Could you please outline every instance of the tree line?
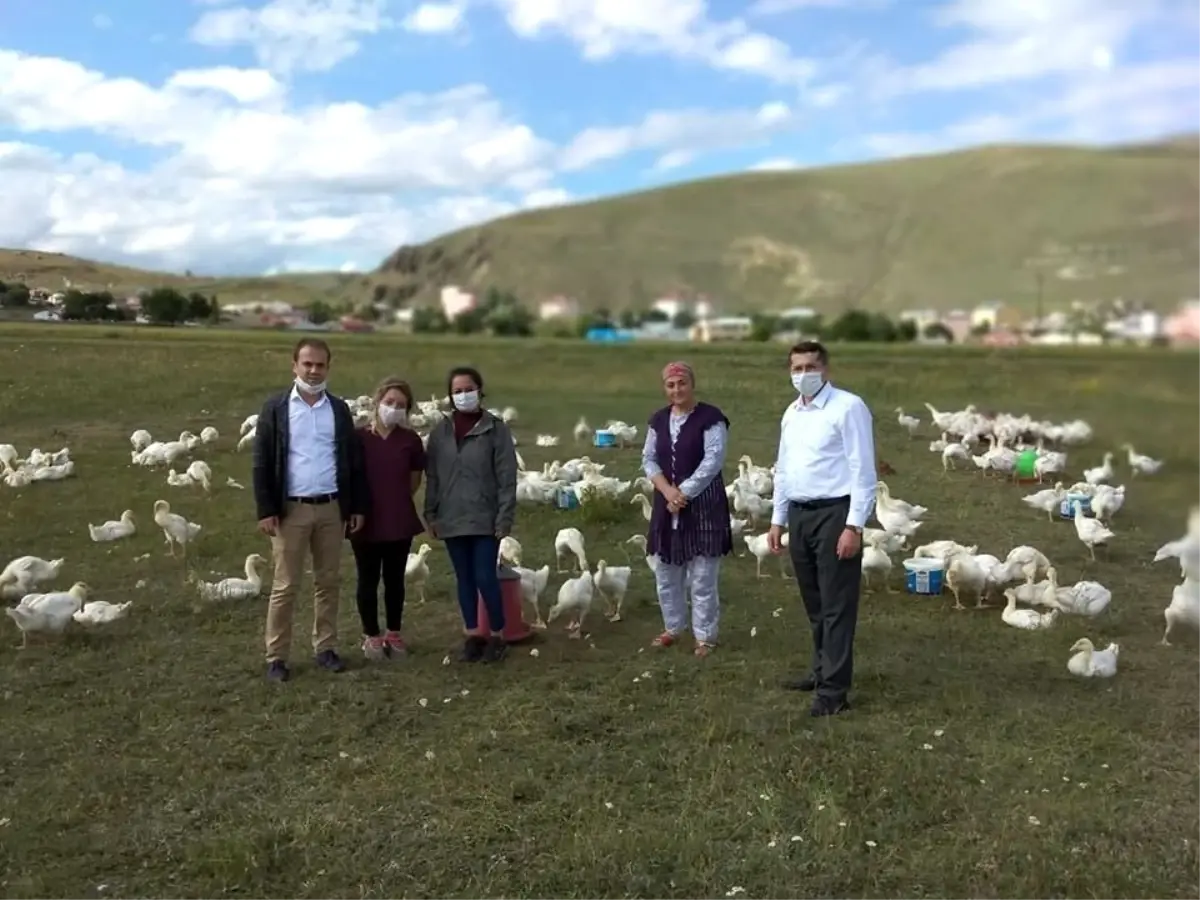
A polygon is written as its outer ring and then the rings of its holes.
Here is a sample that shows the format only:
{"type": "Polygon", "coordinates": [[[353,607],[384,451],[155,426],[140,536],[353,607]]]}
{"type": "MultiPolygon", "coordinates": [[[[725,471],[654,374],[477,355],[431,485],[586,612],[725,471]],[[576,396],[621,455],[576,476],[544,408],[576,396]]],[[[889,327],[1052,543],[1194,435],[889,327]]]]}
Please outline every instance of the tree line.
{"type": "MultiPolygon", "coordinates": [[[[134,320],[140,315],[153,324],[174,325],[189,322],[216,324],[220,322],[220,305],[216,295],[207,297],[197,291],[186,294],[170,287],[159,287],[139,294],[140,310],[131,309],[121,302],[109,291],[86,291],[71,289],[64,292],[59,313],[63,321],[117,322],[134,320]]],[[[7,283],[0,281],[0,306],[10,308],[28,307],[33,304],[33,295],[27,285],[19,282],[7,283]]]]}
{"type": "MultiPolygon", "coordinates": [[[[602,308],[572,319],[541,322],[510,292],[490,287],[476,307],[449,320],[440,306],[417,307],[414,311],[411,327],[415,333],[440,334],[469,334],[486,333],[498,336],[527,337],[540,333],[562,338],[583,337],[594,330],[635,329],[650,323],[669,323],[676,329],[689,329],[697,320],[687,309],[671,317],[660,310],[641,311],[626,309],[615,314],[602,308]]],[[[765,342],[782,332],[799,332],[833,342],[910,342],[918,338],[916,323],[906,320],[895,320],[881,313],[853,309],[828,320],[821,315],[800,319],[760,314],[752,314],[749,340],[765,342]]],[[[924,330],[923,337],[951,340],[952,334],[941,324],[933,324],[924,330]]]]}

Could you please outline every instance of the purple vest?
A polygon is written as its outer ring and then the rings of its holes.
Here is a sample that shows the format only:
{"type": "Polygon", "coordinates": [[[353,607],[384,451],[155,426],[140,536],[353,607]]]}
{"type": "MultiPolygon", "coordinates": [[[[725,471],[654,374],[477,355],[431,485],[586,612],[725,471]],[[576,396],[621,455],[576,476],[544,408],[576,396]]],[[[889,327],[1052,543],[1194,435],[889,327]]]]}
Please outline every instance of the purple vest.
{"type": "MultiPolygon", "coordinates": [[[[661,493],[655,492],[649,526],[647,553],[670,565],[682,565],[697,556],[719,557],[732,552],[732,538],[728,503],[722,474],[718,473],[706,488],[689,502],[679,516],[679,528],[672,527],[672,518],[661,493]]],[[[724,424],[728,429],[729,421],[717,407],[704,403],[698,403],[681,427],[673,448],[670,430],[670,407],[663,408],[652,415],[648,423],[656,434],[655,453],[657,462],[669,482],[677,486],[693,474],[701,463],[704,453],[703,433],[715,424],[724,424]]]]}

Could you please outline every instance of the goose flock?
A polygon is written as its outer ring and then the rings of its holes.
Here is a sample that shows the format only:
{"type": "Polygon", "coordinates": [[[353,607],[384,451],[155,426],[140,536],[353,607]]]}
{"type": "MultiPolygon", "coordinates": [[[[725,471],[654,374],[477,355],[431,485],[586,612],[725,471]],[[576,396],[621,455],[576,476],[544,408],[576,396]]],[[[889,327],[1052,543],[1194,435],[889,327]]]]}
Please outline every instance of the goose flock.
{"type": "MultiPolygon", "coordinates": [[[[988,607],[1001,598],[999,622],[1026,631],[1052,630],[1065,616],[1092,620],[1110,607],[1113,592],[1094,579],[1061,585],[1050,555],[1031,545],[1014,546],[1001,557],[944,536],[919,535],[930,509],[895,496],[885,480],[876,483],[875,527],[864,528],[862,564],[865,592],[896,594],[893,582],[910,559],[939,562],[955,609],[988,607]]],[[[1017,478],[1019,459],[1034,453],[1033,473],[1038,483],[1055,478],[1054,485],[1023,496],[1013,515],[1025,509],[1054,518],[1071,508],[1079,562],[1084,563],[1121,540],[1112,523],[1126,501],[1126,485],[1114,485],[1116,453],[1106,451],[1099,466],[1082,470],[1082,479],[1066,487],[1067,452],[1093,441],[1093,431],[1085,421],[1057,423],[1004,413],[983,413],[973,406],[946,413],[926,403],[932,430],[940,435],[928,445],[947,473],[963,463],[986,479],[1017,478]]],[[[607,621],[617,623],[636,571],[634,552],[642,556],[649,593],[658,560],[646,553],[646,535],[637,532],[608,550],[625,555],[628,565],[611,565],[604,551],[592,566],[587,537],[579,527],[559,528],[544,556],[563,577],[544,616],[543,599],[551,584],[551,564],[533,568],[517,535],[503,539],[498,559],[519,574],[523,600],[533,610],[536,629],[563,620],[569,638],[578,640],[598,598],[607,621]]],[[[117,603],[90,599],[91,587],[81,580],[66,590],[46,589],[64,577],[65,560],[26,555],[10,561],[0,573],[0,597],[13,604],[5,612],[21,632],[23,648],[32,634],[62,635],[72,623],[88,628],[109,626],[129,615],[133,601],[117,603]]],[[[608,473],[618,462],[596,462],[586,454],[528,470],[518,448],[518,502],[525,506],[582,507],[601,502],[638,507],[642,519],[649,520],[653,487],[629,455],[603,450],[632,471],[627,479],[608,473]]],[[[154,501],[150,519],[163,536],[169,556],[182,559],[186,590],[194,592],[198,605],[251,601],[266,595],[268,559],[256,552],[245,556],[242,574],[209,581],[189,567],[189,549],[204,537],[203,525],[174,510],[170,500],[154,501]]],[[[164,488],[179,488],[180,506],[191,507],[189,496],[220,499],[212,463],[197,456],[217,449],[221,434],[211,424],[196,434],[185,430],[175,439],[158,441],[144,428],[130,434],[130,465],[166,472],[164,488]]],[[[745,548],[738,556],[754,558],[756,578],[771,578],[766,532],[771,516],[774,466],[761,466],[743,453],[727,486],[733,534],[745,548]]],[[[1163,646],[1179,628],[1200,629],[1200,507],[1190,509],[1184,536],[1159,548],[1152,562],[1177,561],[1183,578],[1164,609],[1163,646]]],[[[51,453],[35,448],[22,456],[14,445],[0,443],[0,482],[15,490],[78,476],[68,447],[51,453]]],[[[1117,672],[1118,644],[1098,650],[1086,636],[1071,644],[1067,670],[1080,677],[1110,677],[1117,672]]],[[[111,520],[87,526],[91,542],[127,541],[138,534],[137,514],[128,508],[111,520]]],[[[405,579],[421,605],[427,601],[431,545],[423,542],[408,556],[405,579]]],[[[430,430],[450,412],[449,398],[419,401],[409,423],[427,441],[430,430]]],[[[1158,474],[1164,464],[1124,445],[1130,479],[1158,474]]],[[[638,427],[614,419],[603,426],[617,449],[641,445],[638,427]]],[[[253,442],[259,416],[250,414],[241,423],[233,457],[253,442]]],[[[581,417],[570,431],[575,446],[590,445],[596,431],[581,417]]],[[[922,429],[922,420],[896,408],[897,424],[914,440],[922,429]]],[[[372,397],[347,399],[359,425],[370,420],[372,397]]],[[[560,447],[560,436],[542,433],[533,442],[540,448],[560,447]]],[[[511,426],[519,419],[516,408],[491,411],[511,426]]],[[[244,485],[227,475],[224,488],[243,491],[244,485]]],[[[789,575],[786,554],[777,559],[781,577],[789,575]]]]}

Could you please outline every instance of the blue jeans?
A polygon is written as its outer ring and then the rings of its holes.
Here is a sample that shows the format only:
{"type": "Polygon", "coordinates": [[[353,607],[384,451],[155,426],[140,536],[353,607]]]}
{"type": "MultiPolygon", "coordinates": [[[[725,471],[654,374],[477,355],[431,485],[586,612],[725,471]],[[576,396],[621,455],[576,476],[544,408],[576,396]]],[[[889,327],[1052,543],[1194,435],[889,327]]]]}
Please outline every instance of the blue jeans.
{"type": "Polygon", "coordinates": [[[478,597],[482,596],[492,632],[501,632],[505,625],[501,588],[497,570],[499,547],[499,540],[492,535],[470,535],[446,538],[444,542],[456,577],[458,599],[465,627],[469,631],[474,631],[478,626],[478,597]]]}

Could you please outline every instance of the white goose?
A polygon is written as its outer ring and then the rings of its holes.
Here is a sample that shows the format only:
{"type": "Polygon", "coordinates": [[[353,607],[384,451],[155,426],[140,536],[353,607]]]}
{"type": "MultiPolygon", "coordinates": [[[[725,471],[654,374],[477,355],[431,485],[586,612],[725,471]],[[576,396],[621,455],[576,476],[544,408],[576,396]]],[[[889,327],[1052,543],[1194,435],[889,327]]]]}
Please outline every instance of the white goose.
{"type": "Polygon", "coordinates": [[[245,578],[229,577],[216,582],[205,582],[194,576],[200,596],[204,601],[213,602],[249,600],[262,594],[262,577],[258,567],[267,565],[268,560],[256,553],[246,556],[244,564],[245,578]]]}
{"type": "Polygon", "coordinates": [[[121,515],[119,520],[109,520],[98,526],[88,523],[89,536],[93,542],[107,542],[129,537],[136,533],[136,527],[133,510],[125,510],[121,515]]]}
{"type": "Polygon", "coordinates": [[[585,566],[581,574],[564,582],[560,587],[556,602],[550,609],[547,616],[547,624],[555,621],[560,615],[568,614],[572,617],[567,626],[569,637],[576,639],[581,638],[583,622],[591,606],[595,591],[593,576],[585,566]]]}
{"type": "Polygon", "coordinates": [[[164,500],[157,500],[154,505],[154,521],[164,533],[169,552],[172,557],[176,556],[176,545],[182,548],[186,560],[189,544],[196,539],[202,530],[202,525],[190,522],[182,516],[171,512],[170,504],[164,500]]]}
{"type": "Polygon", "coordinates": [[[423,543],[418,549],[416,553],[409,553],[406,561],[405,578],[406,585],[415,586],[418,590],[419,600],[422,604],[426,602],[425,586],[430,574],[426,559],[432,549],[431,544],[423,543]]]}
{"type": "Polygon", "coordinates": [[[7,608],[5,612],[22,632],[21,650],[28,646],[28,634],[33,633],[61,634],[85,602],[90,590],[86,583],[77,582],[66,592],[37,593],[25,595],[16,607],[7,608]]]}
{"type": "Polygon", "coordinates": [[[1102,651],[1097,651],[1089,638],[1081,638],[1070,649],[1074,655],[1069,659],[1067,668],[1070,673],[1080,677],[1091,677],[1110,678],[1116,674],[1119,654],[1119,644],[1111,643],[1102,651]]]}
{"type": "Polygon", "coordinates": [[[1173,589],[1172,600],[1164,610],[1164,617],[1166,628],[1160,643],[1164,646],[1170,646],[1169,637],[1173,629],[1180,625],[1194,629],[1200,628],[1200,581],[1189,577],[1173,589]]]}
{"type": "Polygon", "coordinates": [[[606,616],[610,622],[621,622],[621,607],[628,589],[632,569],[628,566],[610,566],[602,558],[597,564],[597,568],[593,576],[594,587],[605,601],[607,606],[606,616]]]}
{"type": "Polygon", "coordinates": [[[52,581],[58,577],[65,561],[63,558],[48,561],[37,556],[22,556],[11,561],[0,574],[0,597],[7,599],[16,599],[33,592],[42,583],[52,581]]]}
{"type": "Polygon", "coordinates": [[[1050,628],[1060,615],[1059,610],[1053,609],[1045,613],[1041,613],[1031,609],[1020,609],[1016,608],[1017,594],[1013,589],[1007,589],[1004,594],[1007,602],[1002,614],[1002,620],[1011,626],[1024,630],[1040,630],[1050,628]]]}
{"type": "Polygon", "coordinates": [[[81,609],[75,612],[72,617],[78,624],[92,627],[110,624],[126,617],[134,601],[128,601],[116,604],[105,601],[85,602],[81,609]]]}
{"type": "Polygon", "coordinates": [[[1092,560],[1096,559],[1094,548],[1099,545],[1106,545],[1111,538],[1115,537],[1115,533],[1108,529],[1099,520],[1086,518],[1078,504],[1074,510],[1074,523],[1078,539],[1087,546],[1092,560]]]}
{"type": "Polygon", "coordinates": [[[1131,444],[1126,444],[1121,448],[1126,450],[1128,463],[1134,474],[1143,474],[1148,475],[1157,473],[1163,467],[1163,461],[1154,459],[1150,457],[1136,452],[1131,444]]]}

